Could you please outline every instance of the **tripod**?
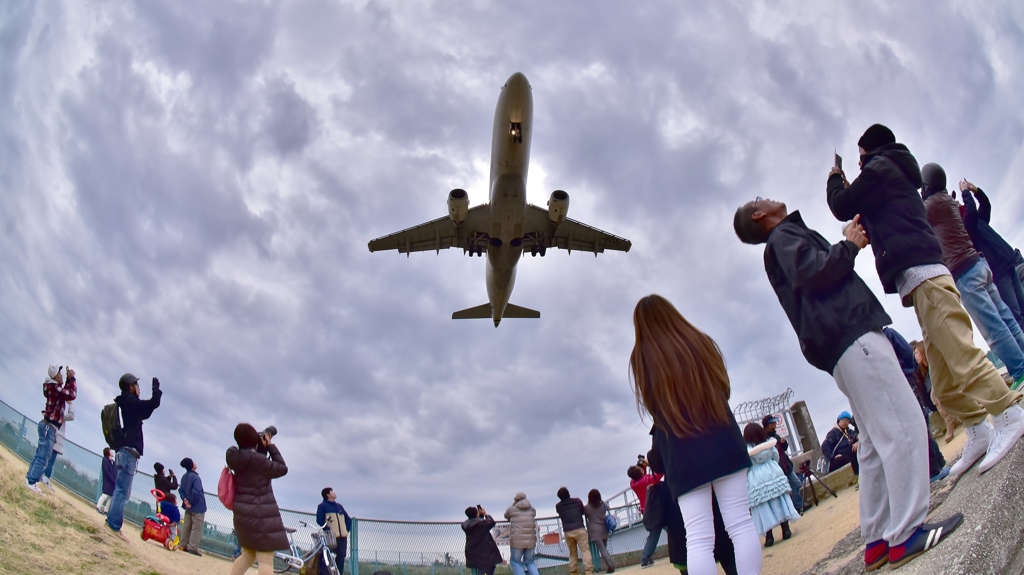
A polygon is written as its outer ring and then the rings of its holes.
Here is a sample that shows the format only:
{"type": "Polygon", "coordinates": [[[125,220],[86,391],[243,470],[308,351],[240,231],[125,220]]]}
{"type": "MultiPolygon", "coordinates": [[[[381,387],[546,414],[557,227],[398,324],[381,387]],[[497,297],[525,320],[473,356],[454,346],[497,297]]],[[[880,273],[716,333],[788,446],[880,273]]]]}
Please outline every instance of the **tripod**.
{"type": "MultiPolygon", "coordinates": [[[[798,473],[801,477],[801,490],[806,484],[811,486],[810,492],[814,502],[814,506],[820,505],[813,485],[812,478],[817,480],[833,497],[838,498],[837,493],[828,486],[822,479],[811,467],[810,461],[804,461],[800,466],[798,473]]],[[[809,508],[805,501],[804,509],[809,508]]]]}

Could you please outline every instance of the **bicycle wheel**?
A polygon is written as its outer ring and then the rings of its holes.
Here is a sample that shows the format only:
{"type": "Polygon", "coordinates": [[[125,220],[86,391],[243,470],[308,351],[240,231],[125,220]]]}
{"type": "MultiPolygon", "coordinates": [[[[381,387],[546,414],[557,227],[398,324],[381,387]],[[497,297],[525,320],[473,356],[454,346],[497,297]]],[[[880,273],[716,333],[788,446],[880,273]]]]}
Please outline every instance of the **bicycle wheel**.
{"type": "Polygon", "coordinates": [[[325,561],[328,566],[330,575],[340,575],[335,559],[334,555],[328,548],[324,547],[321,551],[321,561],[325,561]]]}
{"type": "Polygon", "coordinates": [[[290,563],[286,560],[281,558],[275,553],[274,557],[273,570],[274,573],[286,573],[290,571],[291,567],[290,563]]]}

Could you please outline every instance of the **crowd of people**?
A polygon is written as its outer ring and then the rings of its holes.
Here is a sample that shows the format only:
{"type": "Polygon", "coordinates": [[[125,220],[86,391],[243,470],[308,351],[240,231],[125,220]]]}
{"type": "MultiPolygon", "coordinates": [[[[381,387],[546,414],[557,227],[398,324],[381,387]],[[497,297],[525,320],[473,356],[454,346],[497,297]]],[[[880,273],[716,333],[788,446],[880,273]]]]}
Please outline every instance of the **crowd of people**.
{"type": "MultiPolygon", "coordinates": [[[[272,480],[284,476],[289,470],[273,439],[278,430],[272,425],[260,433],[249,423],[239,423],[234,430],[235,446],[228,448],[225,455],[226,467],[231,471],[235,486],[232,510],[234,531],[239,549],[230,573],[240,575],[258,561],[260,575],[272,573],[274,552],[291,547],[271,484],[272,480]]],[[[143,424],[160,406],[162,395],[159,379],[153,377],[151,399],[141,400],[139,379],[128,372],[118,380],[120,393],[114,400],[116,423],[104,421],[104,434],[112,444],[102,450],[101,493],[95,505],[96,512],[105,515],[104,526],[113,535],[127,542],[123,532],[124,508],[130,498],[139,460],[144,452],[143,424]]],[[[199,556],[207,509],[206,493],[195,460],[185,456],[180,463],[185,472],[179,481],[174,472],[159,462],[154,463],[154,488],[158,495],[157,513],[166,518],[171,540],[179,539],[181,550],[199,556]],[[178,506],[180,496],[183,513],[178,506]]],[[[36,451],[26,474],[26,488],[44,497],[40,483],[54,490],[49,481],[57,455],[63,452],[64,425],[73,418],[72,403],[77,396],[75,372],[68,367],[65,379],[63,366],[50,365],[43,386],[46,405],[38,427],[39,438],[36,451]]],[[[316,509],[317,523],[332,535],[329,549],[334,555],[339,575],[343,573],[351,518],[331,487],[321,491],[322,501],[316,509]]],[[[320,574],[328,575],[328,566],[323,562],[319,563],[320,574]]]]}
{"type": "MultiPolygon", "coordinates": [[[[837,161],[826,181],[826,202],[843,227],[844,240],[832,245],[782,202],[758,197],[736,209],[733,229],[744,244],[764,244],[764,270],[810,364],[830,374],[852,410],[840,413],[821,448],[831,471],[849,463],[858,476],[865,569],[898,568],[949,537],[964,520],[960,513],[927,524],[930,480],[965,473],[977,462],[979,474],[997,465],[1024,433],[1024,411],[1018,389],[1024,382],[1023,258],[990,227],[991,203],[981,189],[964,179],[959,184],[963,205],[946,188],[945,171],[935,162],[920,168],[916,159],[887,127],[875,123],[858,140],[861,174],[850,183],[837,161]],[[888,327],[892,319],[854,269],[856,256],[870,245],[883,288],[915,312],[923,337],[912,345],[888,327]],[[961,458],[947,469],[928,428],[929,413],[940,412],[947,442],[958,424],[967,436],[961,458]],[[973,340],[972,321],[1011,375],[1009,386],[973,340]]],[[[729,406],[730,381],[719,346],[660,295],[643,297],[634,308],[635,343],[628,363],[638,409],[652,417],[652,450],[627,471],[649,531],[640,566],[649,566],[662,531],[668,531],[670,560],[691,575],[714,575],[718,561],[729,574],[756,575],[762,566],[761,533],[766,547],[775,544],[773,529],[781,526],[781,540],[788,540],[802,509],[799,483],[771,415],[740,430],[729,406]]],[[[261,574],[270,572],[273,551],[290,547],[271,483],[289,471],[270,434],[241,422],[225,459],[235,478],[234,527],[241,551],[231,570],[239,575],[258,560],[261,574]]],[[[142,425],[161,404],[160,380],[153,378],[151,399],[141,400],[138,377],[125,373],[115,402],[121,423],[117,443],[104,453],[103,494],[97,504],[109,531],[122,538],[123,511],[144,446],[142,425]]],[[[592,540],[609,574],[616,568],[606,546],[608,506],[594,489],[585,503],[561,487],[556,507],[569,553],[569,573],[590,575],[594,568],[587,549],[592,540]]],[[[38,426],[39,446],[26,475],[26,487],[41,495],[40,483],[47,486],[77,391],[74,370],[50,366],[43,387],[46,405],[38,426]]],[[[156,487],[168,493],[177,488],[184,510],[180,536],[184,549],[198,555],[206,502],[195,462],[185,457],[181,482],[156,464],[156,487]]],[[[536,575],[536,511],[521,492],[504,514],[510,522],[511,565],[515,575],[536,575]]],[[[465,509],[466,563],[479,575],[491,575],[502,558],[490,532],[496,521],[479,504],[465,509]]],[[[343,569],[344,539],[351,520],[327,487],[316,515],[340,542],[334,550],[343,569]]]]}

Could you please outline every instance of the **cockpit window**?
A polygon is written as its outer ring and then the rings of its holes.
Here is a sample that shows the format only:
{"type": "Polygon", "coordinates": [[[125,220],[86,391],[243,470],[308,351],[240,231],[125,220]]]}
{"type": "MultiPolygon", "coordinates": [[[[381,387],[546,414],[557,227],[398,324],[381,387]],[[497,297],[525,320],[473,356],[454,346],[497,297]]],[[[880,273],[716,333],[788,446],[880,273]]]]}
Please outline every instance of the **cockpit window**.
{"type": "Polygon", "coordinates": [[[510,122],[510,139],[515,143],[522,143],[522,123],[518,122],[510,122]]]}

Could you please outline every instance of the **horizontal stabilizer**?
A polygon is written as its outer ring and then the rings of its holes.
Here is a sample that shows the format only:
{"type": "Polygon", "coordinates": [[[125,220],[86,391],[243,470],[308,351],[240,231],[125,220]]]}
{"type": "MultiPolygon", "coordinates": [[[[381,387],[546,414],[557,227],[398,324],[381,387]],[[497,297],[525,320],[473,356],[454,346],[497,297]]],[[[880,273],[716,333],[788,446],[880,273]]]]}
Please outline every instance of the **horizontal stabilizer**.
{"type": "Polygon", "coordinates": [[[503,318],[512,318],[535,319],[540,318],[540,312],[538,311],[519,306],[510,303],[506,305],[504,312],[503,318]]]}
{"type": "Polygon", "coordinates": [[[454,312],[452,315],[452,319],[488,319],[492,318],[492,308],[490,303],[486,303],[481,305],[454,312]]]}

